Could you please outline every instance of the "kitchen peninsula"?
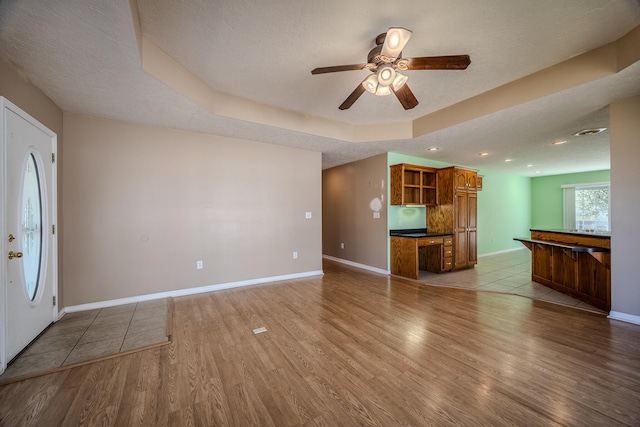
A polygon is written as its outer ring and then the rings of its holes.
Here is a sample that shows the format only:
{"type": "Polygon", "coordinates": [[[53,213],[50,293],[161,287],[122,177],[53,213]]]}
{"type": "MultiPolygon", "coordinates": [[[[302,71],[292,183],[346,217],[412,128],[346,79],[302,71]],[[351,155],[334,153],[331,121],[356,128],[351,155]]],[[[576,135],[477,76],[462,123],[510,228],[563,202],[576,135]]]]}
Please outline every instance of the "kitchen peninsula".
{"type": "Polygon", "coordinates": [[[550,230],[530,229],[531,237],[513,239],[522,242],[532,253],[532,280],[572,296],[596,307],[609,311],[611,306],[611,274],[610,233],[588,232],[573,230],[550,230]]]}

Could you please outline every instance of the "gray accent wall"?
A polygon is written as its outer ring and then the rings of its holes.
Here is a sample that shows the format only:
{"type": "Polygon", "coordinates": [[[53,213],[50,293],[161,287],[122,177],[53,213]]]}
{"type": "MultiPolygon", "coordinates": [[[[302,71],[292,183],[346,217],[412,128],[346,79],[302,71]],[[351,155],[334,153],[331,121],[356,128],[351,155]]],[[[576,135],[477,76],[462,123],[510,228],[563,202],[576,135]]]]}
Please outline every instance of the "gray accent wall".
{"type": "Polygon", "coordinates": [[[640,272],[639,268],[640,254],[639,250],[640,238],[640,95],[613,102],[610,106],[611,191],[611,199],[612,231],[611,235],[612,271],[611,285],[612,311],[636,316],[636,321],[640,321],[640,272]]]}
{"type": "Polygon", "coordinates": [[[383,154],[325,170],[322,175],[323,196],[323,235],[322,250],[325,255],[387,271],[387,185],[387,155],[383,154]],[[379,218],[374,218],[374,213],[379,206],[379,218]]]}

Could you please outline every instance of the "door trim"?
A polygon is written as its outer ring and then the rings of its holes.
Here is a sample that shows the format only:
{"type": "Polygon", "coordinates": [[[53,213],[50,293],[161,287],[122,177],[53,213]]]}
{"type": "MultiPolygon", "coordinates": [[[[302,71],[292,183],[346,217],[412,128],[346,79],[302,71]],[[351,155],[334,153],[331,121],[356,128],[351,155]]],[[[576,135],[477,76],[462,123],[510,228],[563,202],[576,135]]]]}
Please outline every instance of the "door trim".
{"type": "MultiPolygon", "coordinates": [[[[6,157],[7,150],[6,143],[6,111],[10,110],[24,119],[44,133],[50,138],[55,161],[52,160],[51,193],[51,219],[50,224],[55,226],[55,233],[49,235],[52,243],[51,253],[52,261],[53,295],[56,300],[56,304],[52,306],[52,322],[58,321],[58,239],[59,229],[57,217],[57,135],[30,115],[3,97],[0,97],[0,165],[2,165],[2,173],[0,173],[0,188],[2,192],[0,199],[0,210],[2,214],[0,218],[0,229],[2,233],[0,240],[0,254],[3,260],[0,264],[0,292],[2,296],[2,303],[0,303],[0,374],[5,371],[8,361],[6,355],[6,340],[8,323],[7,314],[7,257],[7,239],[8,233],[5,214],[7,207],[7,180],[5,175],[7,170],[6,157]]],[[[47,233],[53,233],[50,228],[47,233]]],[[[47,162],[48,159],[41,159],[47,162]]]]}

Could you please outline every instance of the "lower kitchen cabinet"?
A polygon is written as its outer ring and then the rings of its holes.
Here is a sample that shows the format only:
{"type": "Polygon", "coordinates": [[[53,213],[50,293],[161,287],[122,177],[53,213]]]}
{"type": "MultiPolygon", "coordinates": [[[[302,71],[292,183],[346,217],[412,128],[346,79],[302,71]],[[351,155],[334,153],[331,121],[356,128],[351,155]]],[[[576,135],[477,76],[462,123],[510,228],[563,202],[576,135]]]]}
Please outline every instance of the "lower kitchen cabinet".
{"type": "Polygon", "coordinates": [[[442,236],[426,237],[417,238],[413,237],[391,236],[391,272],[392,274],[415,279],[419,279],[419,270],[421,270],[439,273],[452,270],[452,246],[453,238],[450,234],[442,236]]]}

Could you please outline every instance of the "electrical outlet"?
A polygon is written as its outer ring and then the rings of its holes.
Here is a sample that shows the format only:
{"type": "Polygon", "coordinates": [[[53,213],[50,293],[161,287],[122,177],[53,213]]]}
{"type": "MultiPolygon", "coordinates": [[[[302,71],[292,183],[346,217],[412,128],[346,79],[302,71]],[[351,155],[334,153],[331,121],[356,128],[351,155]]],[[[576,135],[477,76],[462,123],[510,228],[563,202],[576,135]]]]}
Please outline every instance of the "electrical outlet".
{"type": "Polygon", "coordinates": [[[295,251],[293,253],[293,259],[297,259],[298,257],[298,253],[299,252],[295,251]]]}
{"type": "Polygon", "coordinates": [[[344,249],[345,247],[344,243],[341,243],[341,249],[344,249]]]}
{"type": "Polygon", "coordinates": [[[375,219],[379,219],[380,217],[380,212],[375,212],[374,210],[373,214],[373,218],[375,219]]]}
{"type": "Polygon", "coordinates": [[[196,268],[199,269],[203,269],[203,262],[202,260],[198,260],[196,263],[196,268]]]}
{"type": "Polygon", "coordinates": [[[264,327],[260,327],[260,328],[253,329],[253,333],[256,334],[263,333],[267,331],[268,330],[264,327]]]}
{"type": "Polygon", "coordinates": [[[305,217],[307,219],[311,219],[312,217],[312,212],[306,212],[305,217]]]}

